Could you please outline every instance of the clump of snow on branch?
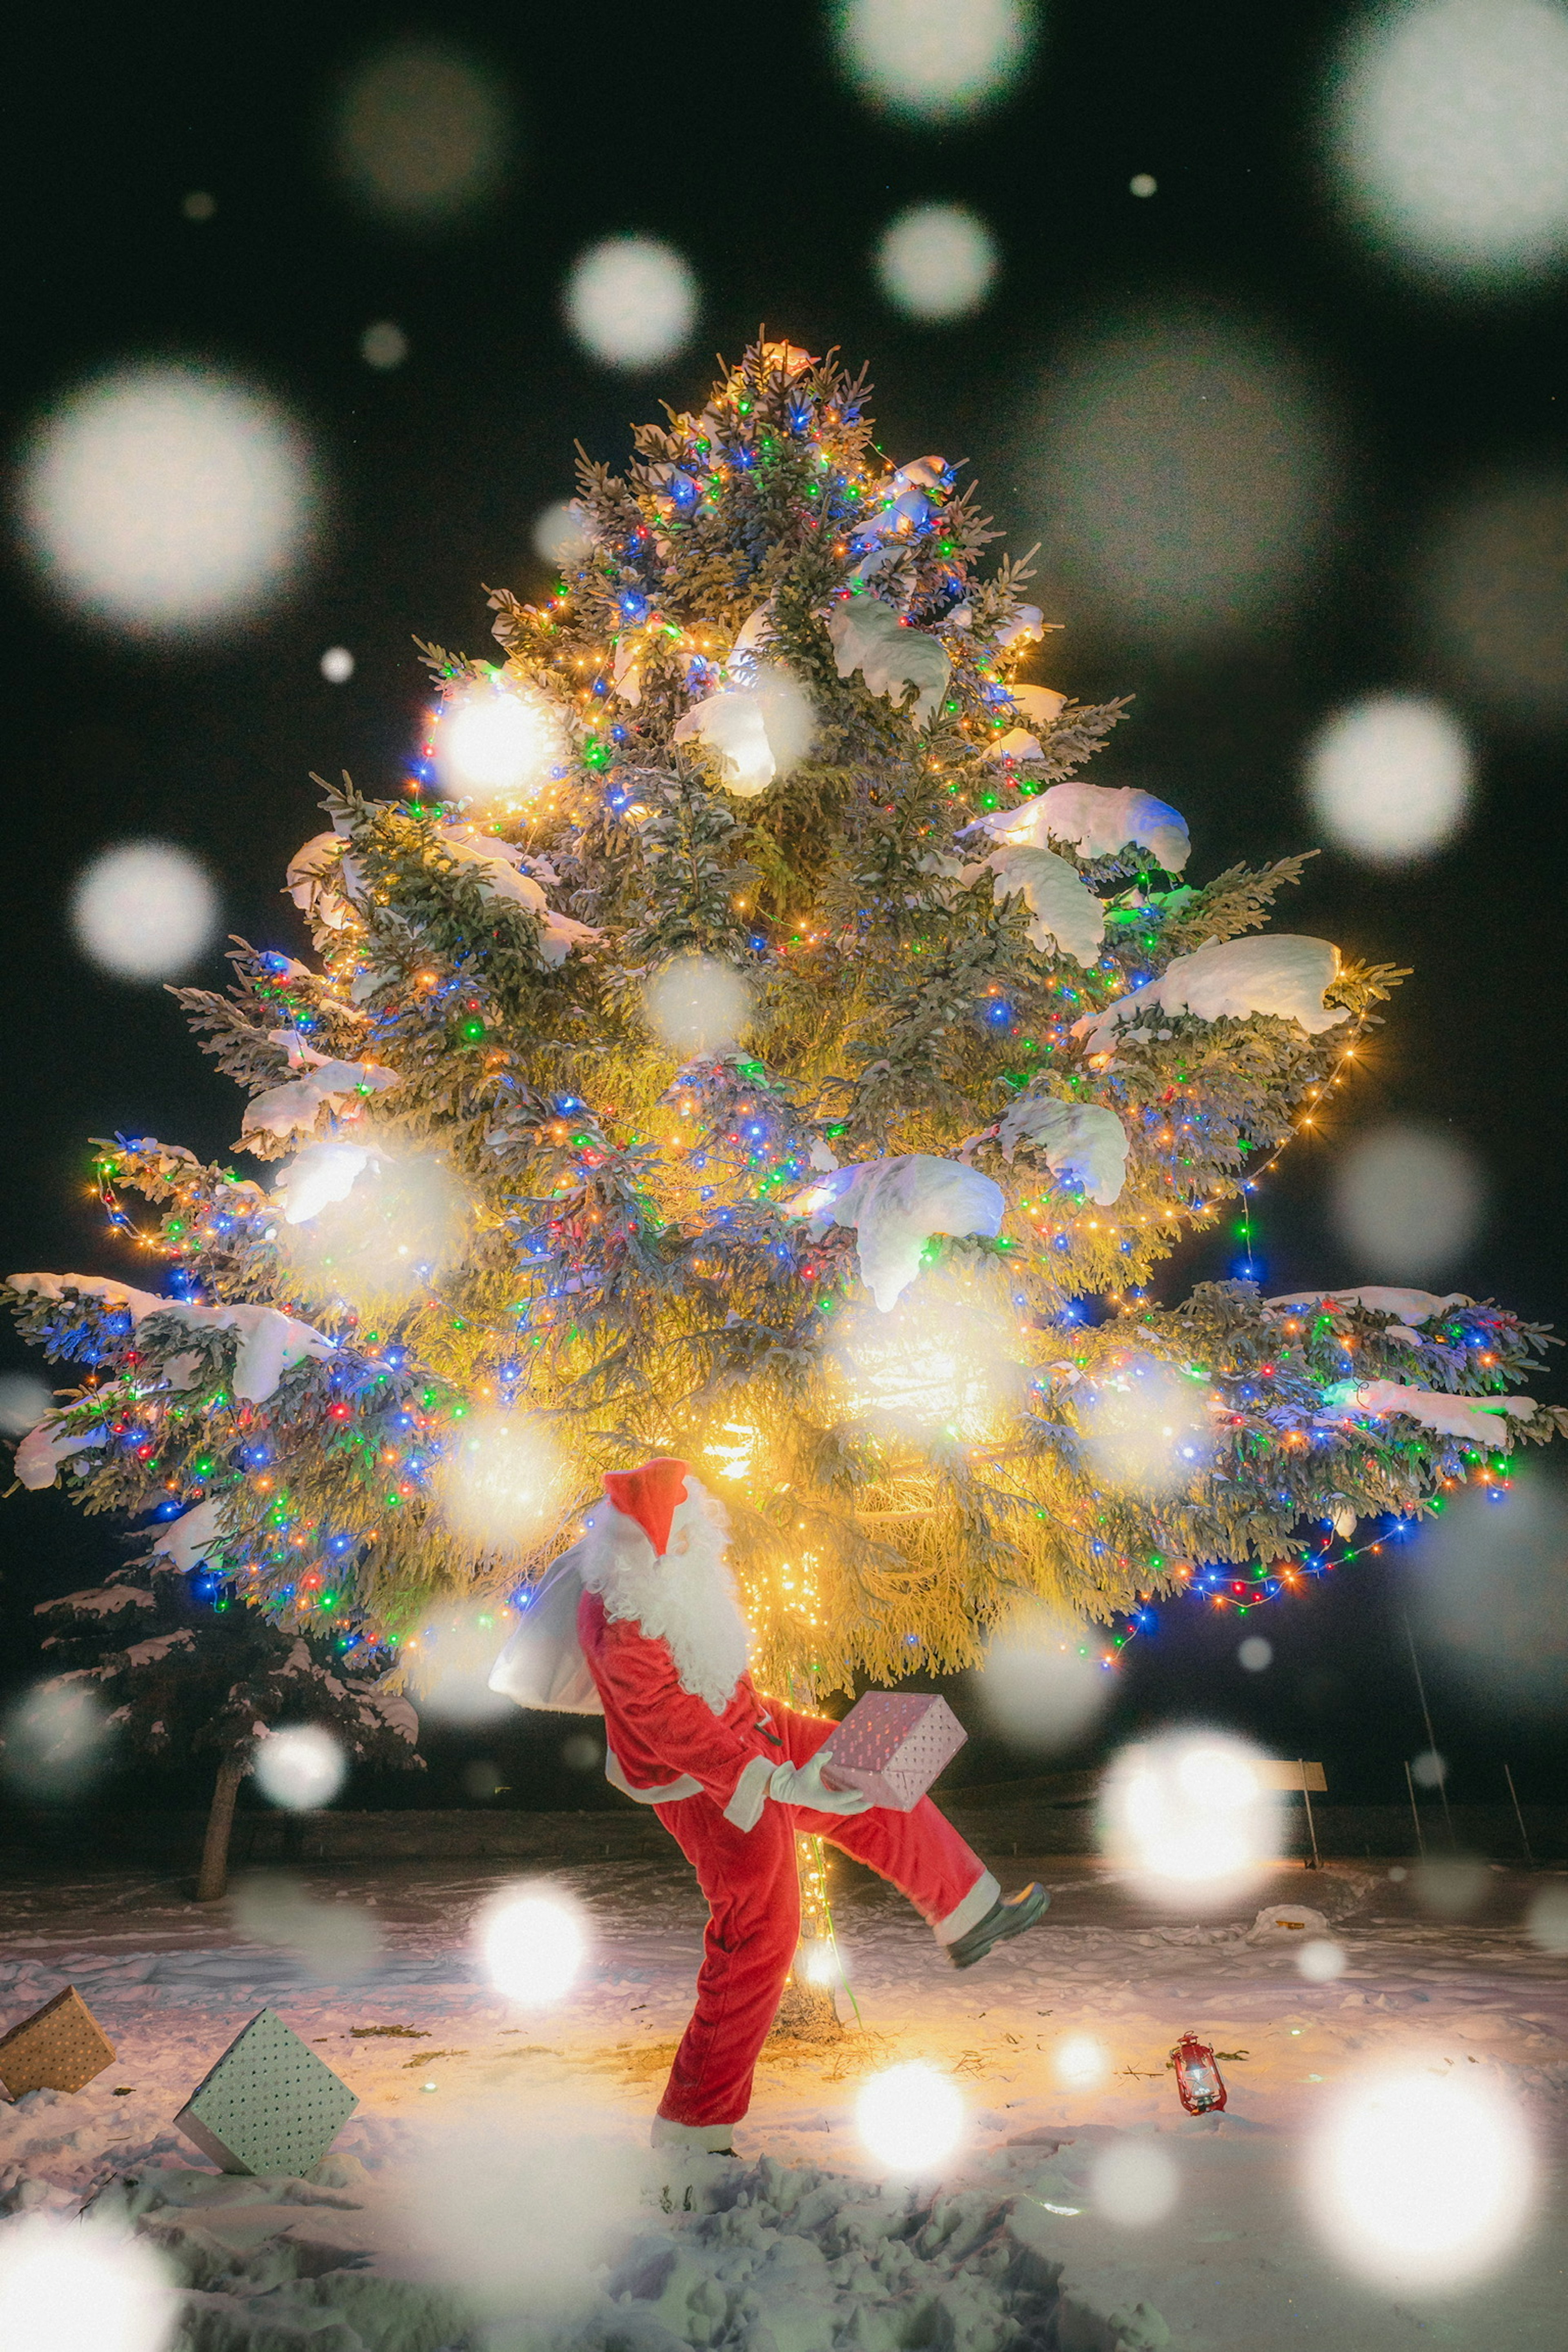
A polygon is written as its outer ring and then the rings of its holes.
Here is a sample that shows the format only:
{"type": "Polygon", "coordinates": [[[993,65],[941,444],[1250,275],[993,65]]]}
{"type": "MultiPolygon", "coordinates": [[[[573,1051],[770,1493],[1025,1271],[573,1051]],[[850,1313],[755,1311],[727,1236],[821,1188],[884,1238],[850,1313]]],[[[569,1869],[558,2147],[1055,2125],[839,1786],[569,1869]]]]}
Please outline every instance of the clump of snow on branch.
{"type": "Polygon", "coordinates": [[[1410,1287],[1375,1285],[1329,1290],[1313,1289],[1274,1297],[1263,1302],[1265,1312],[1285,1312],[1341,1304],[1357,1305],[1373,1313],[1395,1318],[1387,1336],[1417,1338],[1416,1328],[1456,1309],[1469,1307],[1475,1303],[1463,1294],[1437,1295],[1410,1287]]]}
{"type": "Polygon", "coordinates": [[[453,858],[479,867],[481,887],[486,895],[514,903],[537,919],[541,927],[540,954],[547,968],[559,968],[571,950],[593,944],[602,935],[597,930],[551,908],[540,881],[521,869],[526,863],[525,854],[512,845],[488,835],[476,835],[471,827],[445,824],[440,827],[434,837],[453,858]]]}
{"type": "Polygon", "coordinates": [[[673,730],[675,742],[699,740],[717,758],[721,782],[737,797],[753,798],[790,772],[810,749],[813,728],[812,709],[804,690],[785,671],[751,665],[755,683],[729,685],[692,706],[673,730]]]}
{"type": "MultiPolygon", "coordinates": [[[[1015,810],[996,812],[977,821],[977,826],[1002,842],[1040,846],[1055,840],[1075,848],[1086,860],[1113,856],[1130,845],[1146,848],[1165,870],[1176,873],[1185,867],[1191,849],[1186,820],[1175,809],[1142,789],[1103,787],[1075,781],[1056,784],[1015,810]]],[[[1036,690],[1014,688],[1014,699],[1036,690]]]]}
{"type": "MultiPolygon", "coordinates": [[[[58,1301],[69,1292],[99,1298],[105,1306],[126,1308],[137,1328],[153,1315],[194,1335],[214,1331],[233,1331],[239,1336],[232,1381],[233,1394],[242,1402],[263,1402],[274,1393],[284,1373],[308,1357],[321,1360],[336,1353],[335,1343],[315,1328],[272,1307],[259,1305],[207,1305],[153,1297],[104,1278],[71,1275],[26,1274],[8,1277],[8,1286],[20,1293],[58,1301]]],[[[173,1357],[167,1368],[172,1385],[182,1385],[173,1374],[188,1360],[173,1357]]]]}
{"type": "Polygon", "coordinates": [[[1073,1024],[1073,1033],[1090,1055],[1103,1052],[1113,1045],[1116,1031],[1138,1021],[1145,1013],[1188,1014],[1206,1020],[1263,1013],[1293,1020],[1308,1034],[1317,1034],[1349,1018],[1346,1009],[1325,1005],[1322,993],[1339,973],[1339,951],[1332,943],[1299,935],[1268,934],[1210,943],[1174,961],[1164,973],[1102,1010],[1073,1024]]]}
{"type": "Polygon", "coordinates": [[[371,1062],[332,1059],[311,1047],[294,1031],[269,1032],[269,1041],[286,1048],[291,1067],[300,1070],[302,1076],[260,1093],[247,1105],[242,1121],[242,1135],[269,1134],[279,1139],[314,1129],[323,1107],[338,1117],[347,1105],[394,1087],[401,1082],[396,1072],[371,1062]]]}
{"type": "Polygon", "coordinates": [[[1002,1191],[993,1181],[957,1162],[923,1153],[859,1163],[836,1171],[795,1198],[794,1210],[810,1217],[819,1237],[833,1224],[855,1229],[860,1272],[880,1309],[888,1312],[918,1273],[925,1246],[934,1234],[994,1237],[999,1234],[1006,1205],[1002,1191]]]}
{"type": "Polygon", "coordinates": [[[998,900],[1022,895],[1030,915],[1029,935],[1032,945],[1045,954],[1059,949],[1086,969],[1094,965],[1104,933],[1103,905],[1070,864],[1048,850],[1027,845],[1002,847],[963,872],[965,880],[972,880],[988,868],[994,874],[994,894],[998,900]]]}
{"type": "Polygon", "coordinates": [[[1030,1093],[1013,1102],[999,1123],[996,1137],[1009,1164],[1020,1145],[1031,1144],[1061,1183],[1077,1187],[1098,1204],[1109,1207],[1119,1198],[1124,1183],[1129,1139],[1120,1118],[1106,1107],[1030,1093]]]}
{"type": "Polygon", "coordinates": [[[218,1543],[222,1498],[210,1496],[177,1517],[160,1526],[153,1534],[151,1549],[153,1556],[165,1558],[172,1568],[187,1572],[205,1561],[218,1543]]]}
{"type": "Polygon", "coordinates": [[[1488,1450],[1506,1450],[1512,1443],[1510,1420],[1532,1421],[1539,1409],[1535,1401],[1523,1395],[1487,1398],[1459,1397],[1381,1379],[1364,1382],[1340,1381],[1325,1391],[1324,1402],[1332,1410],[1371,1414],[1401,1413],[1436,1433],[1488,1450]]]}
{"type": "Polygon", "coordinates": [[[834,606],[826,623],[840,677],[847,679],[859,670],[869,691],[899,705],[909,685],[917,688],[914,717],[920,725],[927,725],[934,717],[946,688],[951,667],[947,654],[935,637],[904,626],[892,608],[874,597],[862,595],[834,606]]]}

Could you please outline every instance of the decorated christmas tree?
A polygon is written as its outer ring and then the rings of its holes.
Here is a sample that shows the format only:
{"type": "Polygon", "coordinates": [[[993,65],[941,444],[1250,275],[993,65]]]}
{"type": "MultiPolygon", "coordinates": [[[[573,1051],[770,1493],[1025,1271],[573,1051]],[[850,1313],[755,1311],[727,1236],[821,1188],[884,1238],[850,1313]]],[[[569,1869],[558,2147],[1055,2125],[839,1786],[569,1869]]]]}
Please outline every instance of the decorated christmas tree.
{"type": "Polygon", "coordinates": [[[705,410],[639,430],[625,474],[582,462],[575,551],[552,596],[491,595],[498,662],[422,648],[434,680],[427,738],[394,798],[339,783],[287,877],[313,958],[238,945],[228,994],[178,991],[204,1047],[244,1088],[240,1174],[148,1139],[99,1147],[98,1178],[136,1276],[14,1276],[23,1329],[85,1381],[22,1444],[19,1470],[101,1513],[192,1512],[186,1546],[269,1617],[416,1657],[433,1616],[459,1606],[500,1627],[598,1490],[600,1474],[663,1452],[685,1456],[725,1499],[761,1680],[795,1699],[978,1660],[994,1627],[1044,1602],[1087,1626],[1184,1585],[1248,1606],[1316,1564],[1333,1531],[1435,1508],[1458,1482],[1503,1480],[1511,1449],[1554,1420],[1507,1390],[1539,1356],[1543,1335],[1497,1307],[1376,1288],[1269,1301],[1244,1277],[1156,1305],[1150,1280],[1178,1242],[1220,1220],[1354,1066],[1397,973],[1263,925],[1301,860],[1192,881],[1185,820],[1149,793],[1082,780],[1124,706],[1080,707],[1036,678],[1045,635],[1023,564],[991,561],[977,496],[938,456],[893,467],[874,446],[862,379],[774,341],[726,373],[705,410]]]}

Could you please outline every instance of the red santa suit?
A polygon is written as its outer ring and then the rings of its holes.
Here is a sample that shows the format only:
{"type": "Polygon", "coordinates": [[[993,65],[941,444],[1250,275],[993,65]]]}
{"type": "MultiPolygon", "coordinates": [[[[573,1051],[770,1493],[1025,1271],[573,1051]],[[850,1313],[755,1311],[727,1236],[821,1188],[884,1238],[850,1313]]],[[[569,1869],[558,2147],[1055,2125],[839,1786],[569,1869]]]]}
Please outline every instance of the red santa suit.
{"type": "Polygon", "coordinates": [[[940,1944],[956,1943],[989,1914],[1000,1896],[996,1879],[927,1798],[907,1813],[877,1808],[849,1815],[779,1800],[774,1783],[793,1784],[788,1767],[807,1766],[836,1726],[759,1696],[747,1671],[747,1635],[726,1557],[723,1510],[680,1462],[662,1461],[604,1479],[609,1500],[591,1516],[583,1539],[558,1564],[547,1607],[555,1612],[559,1641],[541,1666],[526,1624],[496,1667],[491,1683],[527,1705],[584,1706],[583,1665],[606,1719],[608,1779],[633,1801],[652,1806],[693,1864],[710,1909],[694,2014],[680,2044],[658,2112],[655,2137],[727,2148],[731,2126],[747,2112],[755,2062],[772,2022],[798,1942],[800,1917],[794,1841],[798,1832],[821,1836],[897,1886],[929,1922],[940,1944]],[[575,1592],[578,1659],[559,1638],[571,1592],[575,1592]]]}

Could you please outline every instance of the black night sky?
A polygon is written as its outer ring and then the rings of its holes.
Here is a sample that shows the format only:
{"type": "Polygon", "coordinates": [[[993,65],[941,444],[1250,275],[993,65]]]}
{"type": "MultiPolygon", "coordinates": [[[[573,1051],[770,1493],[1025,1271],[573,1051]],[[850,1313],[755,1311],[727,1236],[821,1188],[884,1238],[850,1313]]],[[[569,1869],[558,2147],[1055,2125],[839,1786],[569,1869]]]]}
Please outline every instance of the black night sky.
{"type": "MultiPolygon", "coordinates": [[[[700,404],[716,351],[733,358],[758,327],[870,363],[882,447],[967,457],[1014,550],[1048,538],[1036,595],[1061,624],[1033,674],[1086,700],[1135,698],[1095,782],[1145,784],[1187,815],[1197,875],[1322,843],[1301,785],[1303,747],[1329,712],[1377,688],[1437,694],[1470,733],[1478,779],[1469,825],[1427,862],[1391,871],[1325,849],[1277,921],[1413,969],[1359,1087],[1256,1196],[1267,1288],[1377,1277],[1337,1236],[1327,1205],[1333,1158],[1358,1129],[1406,1116],[1461,1138],[1485,1167],[1490,1212],[1467,1253],[1433,1282],[1568,1328],[1559,876],[1568,841],[1561,782],[1568,701],[1526,710],[1466,677],[1426,619],[1434,532],[1470,483],[1563,467],[1561,279],[1488,297],[1420,283],[1368,249],[1342,215],[1322,164],[1321,90],[1349,13],[1342,6],[1052,0],[1034,63],[1003,105],[956,129],[904,128],[883,120],[837,79],[820,9],[482,8],[455,0],[407,16],[378,5],[110,11],[66,3],[17,22],[8,45],[7,452],[69,387],[112,362],[156,355],[193,358],[267,387],[314,448],[327,499],[319,557],[297,591],[250,628],[198,646],[130,647],[47,599],[7,524],[1,590],[11,686],[5,740],[6,1158],[1,1265],[148,1275],[107,1230],[87,1184],[88,1139],[124,1130],[226,1156],[238,1129],[236,1091],[201,1057],[166,995],[100,976],[73,946],[65,907],[73,876],[105,845],[149,833],[194,849],[221,878],[228,929],[299,953],[305,930],[279,887],[287,859],[318,824],[309,771],[396,793],[423,707],[413,636],[487,653],[484,583],[537,594],[549,576],[530,541],[538,509],[572,493],[572,445],[620,460],[630,418],[700,404]],[[1293,592],[1232,627],[1178,643],[1092,591],[1060,518],[1040,424],[1056,373],[1097,333],[1148,311],[1196,313],[1293,354],[1327,453],[1293,592]],[[487,205],[436,232],[377,221],[349,200],[331,162],[336,96],[367,54],[405,36],[455,44],[490,74],[514,121],[510,168],[487,205]],[[677,246],[702,283],[702,317],[685,352],[632,375],[588,361],[562,324],[561,281],[585,245],[631,229],[677,246]],[[891,215],[935,198],[969,205],[990,224],[1003,259],[989,307],[953,324],[917,327],[888,306],[867,257],[891,215]],[[404,363],[377,372],[360,354],[366,327],[385,320],[407,336],[404,363]],[[347,685],[320,675],[328,646],[354,653],[347,685]]],[[[1248,1622],[1276,1646],[1266,1674],[1239,1670],[1237,1622],[1176,1601],[1129,1654],[1110,1729],[1197,1715],[1324,1760],[1334,1794],[1393,1802],[1424,1736],[1398,1613],[1420,1547],[1355,1565],[1248,1622]]],[[[114,1554],[111,1535],[53,1494],[12,1496],[0,1520],[5,1682],[34,1674],[32,1603],[92,1580],[114,1554]]],[[[1506,1696],[1467,1694],[1434,1659],[1429,1692],[1456,1797],[1496,1801],[1505,1757],[1527,1796],[1557,1797],[1563,1719],[1518,1720],[1506,1696]]],[[[1166,1270],[1162,1296],[1228,1265],[1235,1245],[1205,1244],[1166,1270]]],[[[1568,630],[1568,554],[1555,551],[1560,622],[1568,630]]],[[[982,1748],[973,1772],[1032,1769],[982,1748]]]]}

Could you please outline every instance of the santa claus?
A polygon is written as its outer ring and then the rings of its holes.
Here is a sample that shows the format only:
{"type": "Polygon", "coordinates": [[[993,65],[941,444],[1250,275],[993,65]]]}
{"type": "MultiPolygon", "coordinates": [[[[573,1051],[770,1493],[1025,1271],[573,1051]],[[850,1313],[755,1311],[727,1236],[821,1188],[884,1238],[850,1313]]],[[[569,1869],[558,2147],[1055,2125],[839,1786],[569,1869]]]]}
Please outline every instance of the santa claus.
{"type": "Polygon", "coordinates": [[[874,1807],[860,1790],[835,1790],[821,1777],[835,1725],[759,1696],[747,1674],[748,1636],[725,1551],[727,1526],[722,1508],[679,1459],[664,1458],[603,1478],[607,1499],[589,1518],[582,1538],[558,1562],[491,1675],[491,1685],[524,1705],[604,1715],[607,1778],[633,1801],[652,1806],[694,1866],[710,1911],[694,2014],[679,2046],[653,2128],[653,2143],[724,2153],[748,2106],[755,2063],[775,2015],[797,1944],[800,1916],[794,1840],[798,1832],[823,1837],[896,1885],[925,1916],[953,1965],[966,1969],[1040,1919],[1050,1897],[1034,1884],[1009,1897],[927,1797],[907,1813],[874,1807]]]}

